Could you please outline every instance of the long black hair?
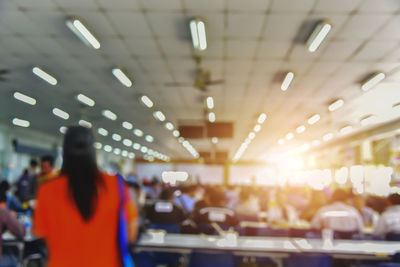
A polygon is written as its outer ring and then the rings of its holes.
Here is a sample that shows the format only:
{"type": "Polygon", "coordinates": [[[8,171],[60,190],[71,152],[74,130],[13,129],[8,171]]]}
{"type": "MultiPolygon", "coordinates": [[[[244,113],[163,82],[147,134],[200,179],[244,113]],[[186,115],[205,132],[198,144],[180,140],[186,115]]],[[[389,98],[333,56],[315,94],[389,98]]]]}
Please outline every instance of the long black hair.
{"type": "Polygon", "coordinates": [[[72,126],[74,127],[69,127],[65,135],[63,147],[63,163],[61,173],[67,176],[70,193],[82,217],[85,221],[89,221],[92,217],[95,211],[97,205],[98,191],[98,185],[101,180],[101,176],[97,166],[94,145],[94,138],[90,129],[80,126],[72,126]]]}

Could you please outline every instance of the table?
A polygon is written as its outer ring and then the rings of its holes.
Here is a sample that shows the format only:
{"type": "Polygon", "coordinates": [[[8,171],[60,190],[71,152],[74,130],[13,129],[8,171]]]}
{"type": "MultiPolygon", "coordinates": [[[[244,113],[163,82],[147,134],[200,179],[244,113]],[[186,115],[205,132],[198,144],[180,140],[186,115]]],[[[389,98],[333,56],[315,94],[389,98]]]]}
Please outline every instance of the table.
{"type": "Polygon", "coordinates": [[[23,240],[16,239],[16,237],[9,232],[6,232],[2,234],[3,246],[10,246],[17,247],[18,251],[18,263],[17,267],[22,266],[24,250],[26,241],[27,242],[32,242],[38,239],[38,238],[32,235],[26,235],[23,240]]]}
{"type": "Polygon", "coordinates": [[[254,256],[276,258],[284,258],[293,253],[322,253],[329,254],[335,258],[367,260],[380,260],[389,258],[397,252],[400,252],[400,242],[365,240],[334,240],[332,245],[328,246],[324,244],[323,240],[319,239],[292,238],[278,237],[238,237],[236,242],[220,236],[193,235],[171,234],[165,234],[164,240],[158,240],[148,234],[144,234],[136,247],[137,251],[141,251],[145,250],[188,254],[195,250],[219,252],[231,252],[235,255],[246,256],[254,256]]]}

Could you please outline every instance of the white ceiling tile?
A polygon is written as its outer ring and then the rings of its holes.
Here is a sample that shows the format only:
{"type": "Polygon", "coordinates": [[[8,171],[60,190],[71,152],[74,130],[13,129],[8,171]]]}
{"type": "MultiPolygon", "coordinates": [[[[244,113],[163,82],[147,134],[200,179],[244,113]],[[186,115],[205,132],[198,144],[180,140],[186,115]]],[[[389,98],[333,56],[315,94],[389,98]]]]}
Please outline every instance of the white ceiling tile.
{"type": "Polygon", "coordinates": [[[185,8],[191,11],[196,10],[211,10],[214,12],[222,11],[224,8],[224,0],[204,0],[200,1],[194,0],[184,0],[185,8]]]}
{"type": "Polygon", "coordinates": [[[224,46],[224,42],[222,41],[210,41],[210,39],[208,39],[208,45],[206,50],[199,53],[201,56],[207,58],[207,57],[218,58],[222,58],[224,54],[223,51],[224,46]]]}
{"type": "Polygon", "coordinates": [[[247,0],[245,5],[243,5],[243,0],[228,0],[227,3],[228,10],[239,11],[241,12],[247,10],[245,11],[250,11],[265,12],[268,7],[270,3],[270,0],[247,0]]]}
{"type": "Polygon", "coordinates": [[[293,60],[301,59],[310,60],[314,59],[320,55],[322,50],[326,44],[325,42],[321,44],[317,51],[310,53],[307,48],[306,45],[302,44],[296,44],[291,52],[289,56],[290,59],[295,59],[293,60]]]}
{"type": "Polygon", "coordinates": [[[291,45],[291,43],[285,42],[263,41],[262,41],[259,49],[257,58],[279,59],[285,58],[291,45]]]}
{"type": "Polygon", "coordinates": [[[53,1],[51,0],[38,0],[33,2],[28,0],[16,0],[15,3],[20,7],[32,9],[51,10],[53,10],[57,8],[57,7],[53,1]]]}
{"type": "Polygon", "coordinates": [[[107,0],[96,0],[100,7],[105,8],[109,10],[117,10],[136,9],[136,10],[140,9],[140,6],[138,4],[137,0],[115,0],[111,1],[107,0]]]}
{"type": "Polygon", "coordinates": [[[361,44],[360,42],[356,41],[348,41],[334,40],[329,42],[326,46],[326,48],[322,50],[321,54],[320,59],[327,60],[344,60],[350,57],[357,49],[361,44]]]}
{"type": "Polygon", "coordinates": [[[228,40],[227,43],[227,54],[229,58],[251,58],[255,55],[255,51],[258,41],[240,40],[228,40]]]}
{"type": "Polygon", "coordinates": [[[191,41],[187,40],[182,40],[174,38],[159,38],[158,41],[160,44],[161,48],[164,53],[164,55],[171,56],[190,56],[192,47],[191,41]]]}
{"type": "Polygon", "coordinates": [[[400,40],[400,30],[399,32],[400,24],[400,16],[398,15],[394,16],[393,16],[391,20],[388,24],[384,26],[384,28],[377,33],[374,37],[377,40],[400,40]]]}
{"type": "Polygon", "coordinates": [[[284,13],[280,14],[271,14],[267,16],[267,20],[265,30],[262,36],[268,40],[277,41],[293,41],[298,33],[303,22],[307,17],[303,14],[291,14],[284,13]]]}
{"type": "Polygon", "coordinates": [[[130,51],[132,51],[133,54],[143,56],[160,57],[161,55],[158,47],[155,40],[152,38],[127,38],[129,39],[125,39],[130,51]]]}
{"type": "Polygon", "coordinates": [[[185,38],[189,39],[189,27],[185,18],[182,13],[176,12],[167,13],[157,12],[150,12],[146,15],[148,15],[151,25],[157,37],[181,38],[185,38]]]}
{"type": "Polygon", "coordinates": [[[329,0],[320,0],[317,4],[315,8],[315,11],[320,12],[327,12],[331,13],[336,12],[350,12],[356,9],[363,0],[354,0],[350,1],[346,0],[337,0],[333,1],[329,0]]]}
{"type": "Polygon", "coordinates": [[[377,60],[383,57],[387,54],[395,49],[398,45],[398,43],[393,41],[392,42],[388,41],[372,41],[370,42],[369,42],[355,55],[354,60],[371,60],[369,61],[377,60]]]}
{"type": "Polygon", "coordinates": [[[283,64],[283,62],[278,60],[271,60],[261,59],[257,59],[254,63],[254,67],[253,65],[254,70],[254,74],[260,73],[260,75],[264,75],[268,74],[275,73],[280,70],[280,69],[283,64]]]}
{"type": "Polygon", "coordinates": [[[311,10],[314,4],[315,0],[304,0],[300,1],[286,0],[280,0],[278,1],[273,1],[272,8],[271,7],[272,12],[295,12],[299,13],[302,12],[307,12],[311,10]]]}
{"type": "Polygon", "coordinates": [[[317,62],[313,63],[310,69],[308,69],[309,74],[311,75],[315,75],[324,74],[324,75],[333,73],[335,71],[342,65],[342,62],[340,61],[331,61],[327,62],[323,61],[321,62],[317,62]]]}
{"type": "Polygon", "coordinates": [[[388,15],[353,15],[350,19],[345,25],[343,30],[337,33],[336,37],[341,38],[352,40],[357,40],[370,38],[374,33],[391,17],[388,15]]]}
{"type": "Polygon", "coordinates": [[[114,25],[119,34],[121,34],[125,37],[134,36],[144,36],[148,37],[152,35],[151,31],[147,24],[146,20],[143,14],[139,12],[125,11],[118,11],[112,10],[114,11],[107,11],[107,14],[114,25]]]}
{"type": "Polygon", "coordinates": [[[36,27],[40,28],[43,33],[47,35],[64,35],[68,30],[65,24],[65,14],[58,10],[54,10],[50,12],[40,9],[35,9],[33,10],[29,10],[26,14],[27,16],[32,22],[36,27]]]}
{"type": "Polygon", "coordinates": [[[2,23],[4,23],[10,31],[17,34],[34,35],[44,35],[44,32],[35,24],[27,17],[25,13],[18,11],[9,11],[11,12],[7,12],[2,23]]]}
{"type": "Polygon", "coordinates": [[[181,8],[182,8],[179,0],[138,0],[141,1],[144,8],[152,10],[161,10],[165,11],[172,10],[181,10],[181,8]]]}
{"type": "Polygon", "coordinates": [[[52,0],[55,2],[60,6],[65,9],[74,8],[94,9],[95,9],[99,8],[98,7],[97,3],[93,0],[87,0],[83,1],[77,0],[70,0],[66,1],[60,0],[52,0]]]}
{"type": "Polygon", "coordinates": [[[364,1],[359,8],[359,12],[364,13],[393,13],[399,10],[400,6],[399,1],[395,0],[364,0],[364,1]]]}
{"type": "Polygon", "coordinates": [[[263,14],[251,14],[241,13],[237,14],[233,13],[228,13],[228,26],[226,35],[230,37],[237,37],[241,38],[252,37],[259,37],[265,15],[263,14]]]}

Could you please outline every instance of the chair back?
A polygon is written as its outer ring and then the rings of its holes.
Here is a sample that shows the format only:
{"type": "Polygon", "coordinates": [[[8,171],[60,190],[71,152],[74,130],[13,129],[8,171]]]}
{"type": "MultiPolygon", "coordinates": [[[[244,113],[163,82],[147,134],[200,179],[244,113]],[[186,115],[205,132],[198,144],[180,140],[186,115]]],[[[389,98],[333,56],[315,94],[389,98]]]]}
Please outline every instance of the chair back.
{"type": "Polygon", "coordinates": [[[390,232],[386,234],[385,239],[388,241],[400,241],[400,233],[398,233],[390,232]]]}
{"type": "Polygon", "coordinates": [[[284,261],[284,266],[287,267],[296,267],[300,266],[315,267],[331,267],[332,265],[332,259],[329,255],[321,254],[291,254],[289,258],[284,261]]]}
{"type": "Polygon", "coordinates": [[[177,224],[163,224],[157,223],[159,224],[151,224],[149,225],[149,229],[165,230],[168,233],[180,233],[180,226],[177,224]]]}
{"type": "Polygon", "coordinates": [[[199,267],[212,266],[231,267],[235,267],[234,256],[230,253],[212,253],[200,252],[194,251],[190,256],[188,267],[199,267]]]}

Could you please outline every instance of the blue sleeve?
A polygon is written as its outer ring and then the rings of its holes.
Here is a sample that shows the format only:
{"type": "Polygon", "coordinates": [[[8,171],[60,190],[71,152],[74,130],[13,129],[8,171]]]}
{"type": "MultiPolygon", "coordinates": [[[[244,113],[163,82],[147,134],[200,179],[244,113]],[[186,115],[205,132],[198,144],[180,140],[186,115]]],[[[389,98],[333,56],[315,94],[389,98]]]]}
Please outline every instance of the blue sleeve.
{"type": "Polygon", "coordinates": [[[25,210],[21,204],[15,197],[11,195],[7,195],[7,208],[16,212],[24,212],[25,210]]]}

